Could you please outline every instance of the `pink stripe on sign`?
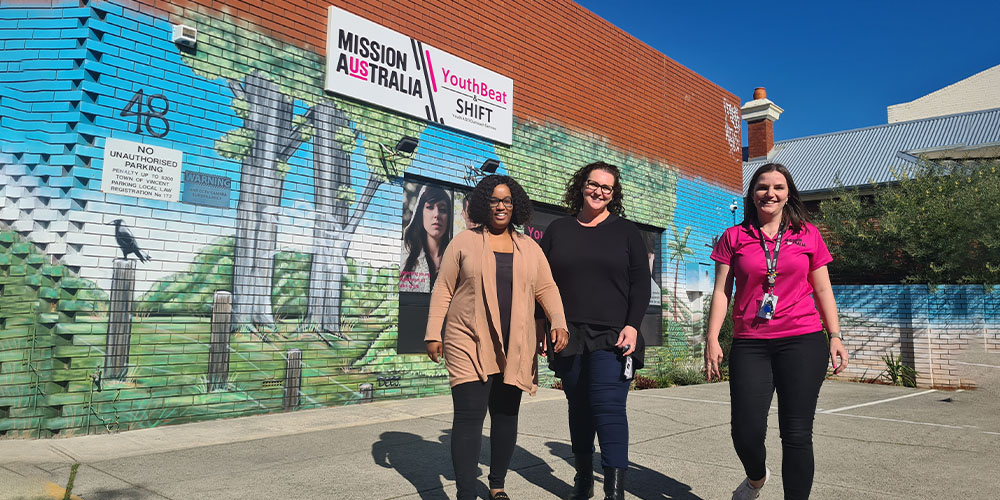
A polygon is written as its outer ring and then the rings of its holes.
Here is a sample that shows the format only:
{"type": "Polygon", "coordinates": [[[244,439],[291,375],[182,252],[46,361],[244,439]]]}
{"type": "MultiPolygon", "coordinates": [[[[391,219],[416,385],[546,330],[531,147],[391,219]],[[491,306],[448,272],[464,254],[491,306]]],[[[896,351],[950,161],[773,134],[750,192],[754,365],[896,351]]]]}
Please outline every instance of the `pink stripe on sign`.
{"type": "Polygon", "coordinates": [[[358,74],[350,74],[350,76],[363,80],[367,81],[369,79],[365,77],[358,74]]]}
{"type": "Polygon", "coordinates": [[[431,82],[433,87],[433,91],[437,93],[436,80],[434,74],[433,68],[429,51],[425,50],[425,53],[427,61],[428,70],[430,74],[431,78],[431,82]]]}

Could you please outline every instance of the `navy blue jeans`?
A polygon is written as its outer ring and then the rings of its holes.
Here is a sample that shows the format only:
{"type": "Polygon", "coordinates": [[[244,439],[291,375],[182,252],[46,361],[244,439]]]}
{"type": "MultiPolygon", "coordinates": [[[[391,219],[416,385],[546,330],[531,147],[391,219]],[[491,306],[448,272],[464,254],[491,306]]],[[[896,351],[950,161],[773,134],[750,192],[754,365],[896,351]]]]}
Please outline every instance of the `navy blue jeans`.
{"type": "Polygon", "coordinates": [[[820,388],[825,377],[829,351],[825,336],[821,331],[809,334],[768,340],[752,339],[734,339],[730,354],[730,381],[732,437],[735,449],[749,478],[756,480],[765,477],[765,439],[768,415],[774,391],[778,393],[778,417],[782,450],[782,477],[786,499],[808,499],[814,477],[814,457],[812,437],[813,424],[820,388]]]}
{"type": "Polygon", "coordinates": [[[557,373],[560,377],[569,407],[569,422],[573,454],[590,454],[594,452],[595,432],[601,449],[601,463],[603,467],[628,468],[628,424],[626,412],[626,401],[630,382],[623,377],[624,360],[611,350],[586,351],[580,355],[557,358],[555,365],[557,373]]]}

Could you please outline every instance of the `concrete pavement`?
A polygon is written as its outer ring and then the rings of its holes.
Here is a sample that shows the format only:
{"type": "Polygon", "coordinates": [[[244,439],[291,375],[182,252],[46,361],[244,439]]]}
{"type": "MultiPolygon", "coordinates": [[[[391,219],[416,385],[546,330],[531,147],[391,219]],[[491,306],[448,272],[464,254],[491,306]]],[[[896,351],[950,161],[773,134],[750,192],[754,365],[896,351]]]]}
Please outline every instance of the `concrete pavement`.
{"type": "MultiPolygon", "coordinates": [[[[137,499],[443,499],[455,497],[449,452],[451,408],[450,397],[432,397],[172,426],[108,435],[33,441],[0,440],[0,500],[50,498],[52,486],[65,486],[72,463],[81,463],[72,492],[84,500],[137,499]]],[[[815,429],[816,476],[812,499],[1000,499],[1000,477],[995,473],[1000,459],[1000,401],[993,379],[1000,377],[1000,354],[983,355],[966,361],[984,382],[979,391],[947,392],[831,381],[824,384],[815,429]]],[[[727,499],[744,475],[729,438],[728,384],[713,384],[632,392],[629,398],[631,463],[626,482],[630,499],[727,499]]],[[[560,392],[542,389],[535,398],[523,398],[518,443],[506,487],[513,499],[553,499],[567,494],[573,477],[564,398],[560,392]]],[[[762,492],[761,499],[781,499],[781,471],[776,409],[772,407],[768,447],[772,480],[762,492]]],[[[489,463],[488,441],[485,437],[481,463],[489,463]]],[[[483,466],[480,481],[483,496],[488,466],[483,466]]]]}

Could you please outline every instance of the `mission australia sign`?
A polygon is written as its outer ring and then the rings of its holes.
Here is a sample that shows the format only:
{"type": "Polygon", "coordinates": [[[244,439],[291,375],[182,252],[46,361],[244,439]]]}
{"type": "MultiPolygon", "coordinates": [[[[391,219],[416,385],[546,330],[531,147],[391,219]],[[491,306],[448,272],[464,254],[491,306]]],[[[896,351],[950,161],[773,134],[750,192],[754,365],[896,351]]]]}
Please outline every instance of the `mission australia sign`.
{"type": "Polygon", "coordinates": [[[513,80],[338,8],[328,7],[326,90],[368,102],[418,118],[437,123],[508,145],[512,142],[513,80]]]}

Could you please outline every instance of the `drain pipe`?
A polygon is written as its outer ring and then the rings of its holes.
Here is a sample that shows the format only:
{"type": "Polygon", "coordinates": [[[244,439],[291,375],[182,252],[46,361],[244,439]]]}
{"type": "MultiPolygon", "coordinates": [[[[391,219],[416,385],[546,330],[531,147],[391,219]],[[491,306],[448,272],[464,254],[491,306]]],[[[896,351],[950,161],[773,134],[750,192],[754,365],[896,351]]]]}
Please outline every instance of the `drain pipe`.
{"type": "Polygon", "coordinates": [[[928,364],[930,374],[931,388],[933,389],[935,385],[934,382],[933,354],[933,343],[931,337],[931,330],[932,329],[928,328],[928,340],[929,366],[928,364]]]}

